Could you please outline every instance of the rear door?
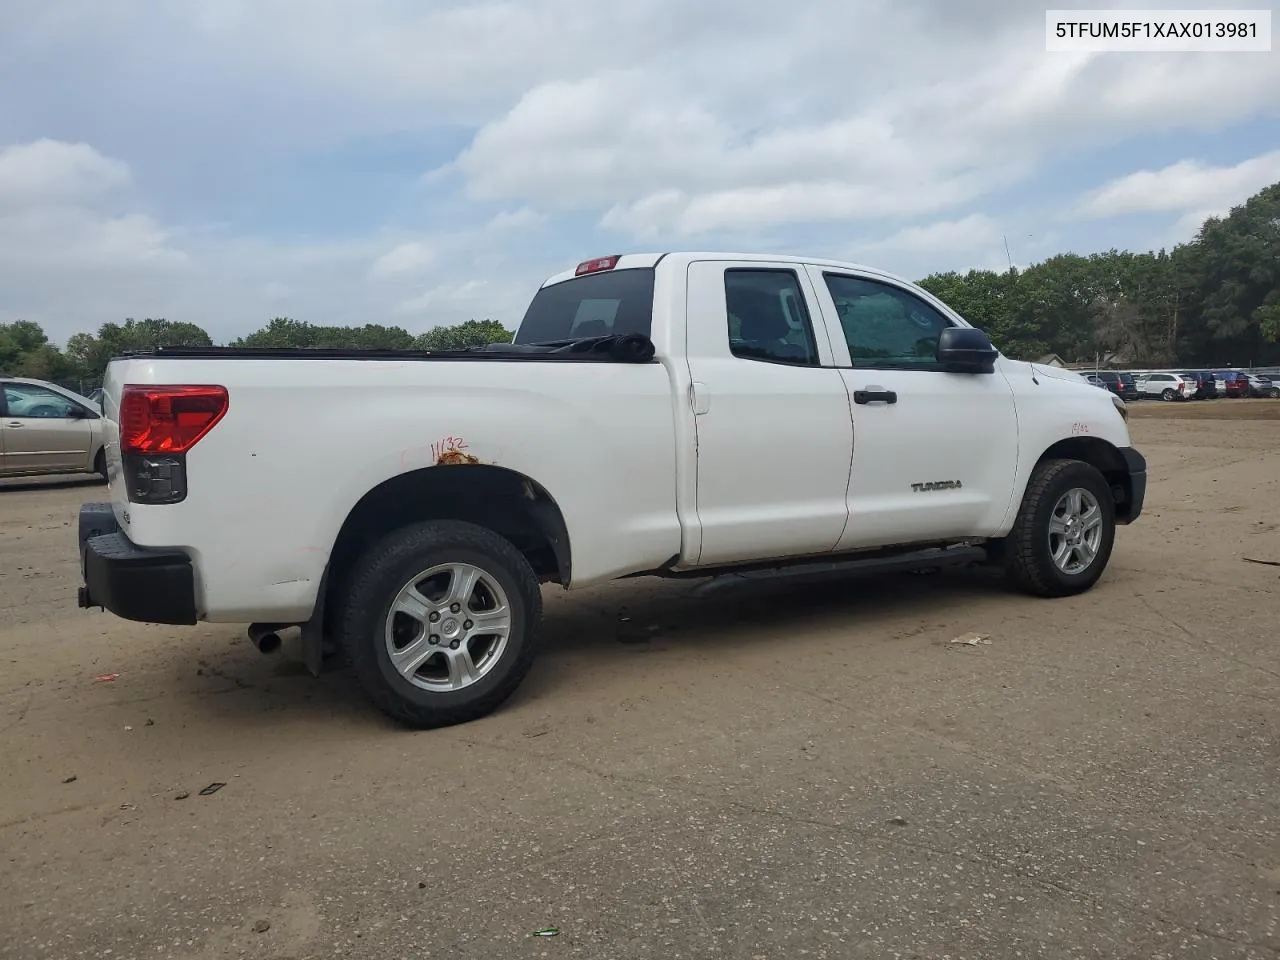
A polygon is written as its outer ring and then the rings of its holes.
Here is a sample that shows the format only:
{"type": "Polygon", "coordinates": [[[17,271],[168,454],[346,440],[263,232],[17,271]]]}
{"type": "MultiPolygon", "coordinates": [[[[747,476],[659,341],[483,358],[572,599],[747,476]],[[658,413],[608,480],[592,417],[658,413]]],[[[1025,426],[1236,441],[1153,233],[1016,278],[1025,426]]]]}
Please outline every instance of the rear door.
{"type": "Polygon", "coordinates": [[[804,268],[798,264],[707,260],[688,265],[686,344],[697,447],[696,512],[702,535],[697,565],[826,553],[834,548],[842,535],[848,515],[846,495],[853,448],[852,422],[848,395],[841,372],[833,367],[832,345],[823,328],[811,285],[804,268]]]}
{"type": "Polygon", "coordinates": [[[92,427],[83,410],[71,400],[51,390],[37,385],[10,381],[3,384],[6,406],[3,421],[5,470],[11,473],[88,471],[91,467],[92,427]]]}
{"type": "Polygon", "coordinates": [[[839,551],[980,535],[999,526],[1010,502],[1018,463],[1018,426],[1012,388],[999,368],[989,374],[945,372],[937,364],[936,353],[941,330],[959,324],[907,286],[876,274],[810,265],[809,273],[827,322],[840,371],[853,402],[854,454],[848,490],[849,523],[837,546],[839,551]]]}

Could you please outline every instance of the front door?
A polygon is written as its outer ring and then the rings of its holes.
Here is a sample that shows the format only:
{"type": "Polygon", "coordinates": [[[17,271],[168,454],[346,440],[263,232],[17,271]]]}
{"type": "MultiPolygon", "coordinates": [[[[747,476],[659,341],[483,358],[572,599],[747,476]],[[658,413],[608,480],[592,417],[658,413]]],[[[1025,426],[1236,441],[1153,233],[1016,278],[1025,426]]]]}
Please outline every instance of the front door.
{"type": "Polygon", "coordinates": [[[687,351],[697,444],[696,514],[701,528],[700,566],[823,553],[833,549],[841,537],[848,514],[846,495],[853,443],[849,401],[841,371],[834,368],[832,348],[803,266],[757,262],[697,261],[689,266],[687,296],[687,351]]]}
{"type": "Polygon", "coordinates": [[[982,535],[1000,525],[1010,501],[1018,459],[1018,427],[1012,388],[1002,373],[978,374],[943,372],[935,361],[940,331],[956,323],[935,306],[905,286],[881,276],[810,265],[809,274],[830,329],[853,406],[854,454],[848,489],[849,523],[836,548],[843,550],[982,535]]]}

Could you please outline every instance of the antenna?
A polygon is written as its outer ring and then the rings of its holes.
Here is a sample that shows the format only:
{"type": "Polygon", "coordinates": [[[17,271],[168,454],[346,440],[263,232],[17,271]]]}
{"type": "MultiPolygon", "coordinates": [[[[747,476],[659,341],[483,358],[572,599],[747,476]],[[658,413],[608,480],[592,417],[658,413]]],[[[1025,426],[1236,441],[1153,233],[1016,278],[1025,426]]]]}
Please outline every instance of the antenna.
{"type": "Polygon", "coordinates": [[[1002,234],[1002,238],[1010,271],[1013,269],[1012,261],[1006,236],[1002,234]]]}

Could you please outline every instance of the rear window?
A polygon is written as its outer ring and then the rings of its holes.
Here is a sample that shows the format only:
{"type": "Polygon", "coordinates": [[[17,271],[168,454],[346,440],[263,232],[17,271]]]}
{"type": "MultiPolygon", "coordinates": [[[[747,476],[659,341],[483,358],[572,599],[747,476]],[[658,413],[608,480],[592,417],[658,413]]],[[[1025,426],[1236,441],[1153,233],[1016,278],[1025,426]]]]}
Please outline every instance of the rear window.
{"type": "Polygon", "coordinates": [[[542,343],[612,335],[635,334],[651,336],[654,280],[654,269],[644,268],[615,270],[586,275],[542,288],[536,293],[521,322],[514,343],[519,344],[542,343]]]}

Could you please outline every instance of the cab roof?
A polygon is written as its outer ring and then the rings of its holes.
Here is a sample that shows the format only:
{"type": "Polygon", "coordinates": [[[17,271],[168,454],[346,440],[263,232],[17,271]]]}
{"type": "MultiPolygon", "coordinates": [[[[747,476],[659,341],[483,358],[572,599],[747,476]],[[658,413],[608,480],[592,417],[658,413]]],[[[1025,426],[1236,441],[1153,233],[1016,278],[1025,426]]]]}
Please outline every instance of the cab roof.
{"type": "Polygon", "coordinates": [[[702,260],[782,263],[799,265],[808,264],[855,271],[874,275],[914,286],[912,281],[880,269],[852,262],[831,259],[767,253],[749,253],[726,251],[671,251],[667,252],[644,252],[608,255],[583,261],[574,268],[551,276],[541,285],[544,287],[570,280],[588,273],[604,272],[610,270],[653,268],[663,261],[673,261],[684,265],[702,260]]]}

